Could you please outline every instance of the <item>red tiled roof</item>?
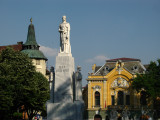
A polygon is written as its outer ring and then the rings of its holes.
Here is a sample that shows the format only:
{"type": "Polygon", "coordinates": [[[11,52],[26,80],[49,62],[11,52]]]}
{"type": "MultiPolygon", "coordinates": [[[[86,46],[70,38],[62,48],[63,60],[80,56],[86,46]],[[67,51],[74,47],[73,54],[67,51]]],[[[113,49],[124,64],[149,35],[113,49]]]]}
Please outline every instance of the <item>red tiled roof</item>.
{"type": "Polygon", "coordinates": [[[21,51],[22,49],[22,44],[18,44],[16,45],[12,45],[4,46],[0,46],[0,51],[1,51],[7,48],[7,47],[11,47],[12,48],[16,51],[21,51]]]}
{"type": "Polygon", "coordinates": [[[119,60],[124,61],[140,61],[140,59],[131,58],[127,58],[123,57],[124,58],[119,58],[107,60],[105,61],[110,62],[115,62],[119,60]]]}

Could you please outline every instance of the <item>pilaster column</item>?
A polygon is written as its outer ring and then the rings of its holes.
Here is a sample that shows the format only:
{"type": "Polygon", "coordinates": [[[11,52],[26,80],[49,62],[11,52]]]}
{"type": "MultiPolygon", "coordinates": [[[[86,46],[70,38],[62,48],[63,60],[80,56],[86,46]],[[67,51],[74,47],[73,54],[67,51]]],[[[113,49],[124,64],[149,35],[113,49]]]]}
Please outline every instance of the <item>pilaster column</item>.
{"type": "Polygon", "coordinates": [[[91,108],[91,84],[89,80],[88,83],[88,108],[91,108]]]}
{"type": "Polygon", "coordinates": [[[103,91],[104,101],[103,107],[105,108],[105,103],[107,107],[107,93],[106,84],[106,80],[104,80],[103,83],[103,89],[104,87],[103,91]]]}

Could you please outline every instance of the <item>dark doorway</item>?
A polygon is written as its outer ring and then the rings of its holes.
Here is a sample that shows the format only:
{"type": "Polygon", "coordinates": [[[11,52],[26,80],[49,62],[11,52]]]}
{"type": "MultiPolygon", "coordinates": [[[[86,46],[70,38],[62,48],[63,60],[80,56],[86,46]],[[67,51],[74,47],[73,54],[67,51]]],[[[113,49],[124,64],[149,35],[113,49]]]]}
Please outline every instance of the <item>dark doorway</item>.
{"type": "Polygon", "coordinates": [[[94,120],[102,120],[102,117],[101,116],[97,114],[97,115],[94,116],[94,120]]]}
{"type": "Polygon", "coordinates": [[[118,120],[122,120],[122,117],[118,117],[118,120]]]}
{"type": "Polygon", "coordinates": [[[95,93],[95,106],[98,107],[100,106],[100,94],[97,90],[95,93]]]}
{"type": "Polygon", "coordinates": [[[126,95],[126,105],[130,105],[130,95],[126,95]]]}
{"type": "Polygon", "coordinates": [[[141,95],[140,100],[141,105],[147,105],[146,96],[146,92],[145,91],[141,91],[141,95]]]}
{"type": "Polygon", "coordinates": [[[112,95],[111,97],[112,105],[115,105],[115,97],[112,95]]]}
{"type": "Polygon", "coordinates": [[[119,91],[118,94],[118,105],[124,105],[124,95],[123,91],[119,91]]]}
{"type": "Polygon", "coordinates": [[[110,117],[106,116],[105,120],[109,120],[109,118],[110,117]]]}

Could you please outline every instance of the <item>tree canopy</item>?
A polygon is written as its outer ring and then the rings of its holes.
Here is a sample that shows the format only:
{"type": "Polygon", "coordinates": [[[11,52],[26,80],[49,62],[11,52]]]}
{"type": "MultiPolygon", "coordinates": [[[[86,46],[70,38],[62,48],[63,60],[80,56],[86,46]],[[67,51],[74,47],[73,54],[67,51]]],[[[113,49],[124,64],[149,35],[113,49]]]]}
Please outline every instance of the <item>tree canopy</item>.
{"type": "Polygon", "coordinates": [[[9,113],[12,117],[13,112],[14,112],[21,108],[22,104],[24,108],[26,112],[27,110],[29,117],[33,117],[33,115],[35,115],[37,111],[43,111],[45,107],[44,108],[45,103],[49,98],[49,85],[47,79],[40,73],[36,72],[35,67],[29,57],[25,54],[18,51],[15,51],[11,48],[7,48],[1,52],[0,57],[0,117],[1,119],[5,119],[6,112],[9,117],[9,113]],[[32,111],[34,110],[35,112],[32,111]]]}
{"type": "Polygon", "coordinates": [[[150,62],[150,63],[147,69],[146,68],[146,73],[144,74],[137,74],[137,77],[133,80],[132,84],[133,88],[137,90],[137,92],[141,92],[139,91],[144,90],[146,93],[147,97],[152,99],[153,101],[158,100],[156,99],[160,97],[160,59],[158,59],[157,62],[152,62],[154,61],[150,62]]]}

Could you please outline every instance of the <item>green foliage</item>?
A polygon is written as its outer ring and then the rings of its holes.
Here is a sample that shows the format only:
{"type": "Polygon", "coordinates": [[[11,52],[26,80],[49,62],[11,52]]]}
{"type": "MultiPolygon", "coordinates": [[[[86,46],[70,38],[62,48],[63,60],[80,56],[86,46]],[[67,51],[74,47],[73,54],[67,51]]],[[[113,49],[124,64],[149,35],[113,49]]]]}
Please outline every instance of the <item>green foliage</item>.
{"type": "Polygon", "coordinates": [[[36,72],[34,76],[33,77],[34,81],[30,83],[29,87],[26,86],[26,90],[29,90],[29,93],[26,98],[25,98],[27,102],[25,104],[26,107],[25,108],[27,109],[28,113],[29,116],[33,116],[37,114],[37,112],[42,111],[46,110],[45,109],[45,104],[43,103],[47,103],[46,102],[49,98],[49,84],[46,78],[40,73],[36,72]]]}
{"type": "Polygon", "coordinates": [[[147,69],[145,74],[137,74],[137,77],[133,80],[132,84],[133,88],[137,90],[139,92],[143,89],[144,89],[147,95],[147,97],[149,97],[153,100],[154,100],[158,97],[160,97],[160,59],[158,60],[156,61],[158,62],[150,62],[150,63],[147,69]]]}
{"type": "Polygon", "coordinates": [[[14,112],[13,115],[14,119],[20,119],[21,118],[22,120],[23,114],[18,112],[14,112]]]}
{"type": "MultiPolygon", "coordinates": [[[[10,48],[6,48],[8,49],[3,50],[0,55],[0,113],[6,113],[6,111],[7,111],[13,114],[14,111],[17,111],[23,104],[26,111],[28,111],[34,115],[33,110],[38,111],[44,110],[44,106],[49,97],[49,85],[47,79],[40,73],[36,72],[35,68],[32,64],[32,62],[28,56],[23,53],[15,51],[10,48]]],[[[1,114],[0,117],[1,119],[1,114]]]]}

